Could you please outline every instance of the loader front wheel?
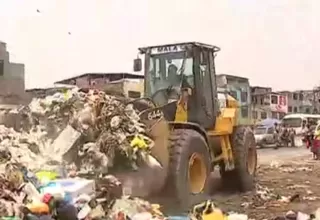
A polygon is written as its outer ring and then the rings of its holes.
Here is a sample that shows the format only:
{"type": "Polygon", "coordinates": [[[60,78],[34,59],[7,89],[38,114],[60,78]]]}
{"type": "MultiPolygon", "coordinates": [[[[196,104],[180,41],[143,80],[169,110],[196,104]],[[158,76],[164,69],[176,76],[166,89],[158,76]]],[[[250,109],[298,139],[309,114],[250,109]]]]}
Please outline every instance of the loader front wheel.
{"type": "Polygon", "coordinates": [[[241,191],[247,191],[251,190],[254,186],[254,180],[256,172],[257,162],[257,153],[255,140],[254,135],[251,129],[244,126],[240,126],[235,128],[234,132],[231,138],[232,144],[231,142],[233,154],[234,159],[235,169],[231,171],[225,171],[223,164],[221,167],[221,174],[223,182],[228,186],[232,185],[241,191]]]}
{"type": "Polygon", "coordinates": [[[167,186],[172,196],[177,199],[181,206],[186,207],[202,201],[209,192],[209,175],[211,170],[210,165],[210,153],[206,142],[203,136],[195,130],[187,129],[174,129],[170,136],[170,157],[169,170],[167,182],[167,186]]]}

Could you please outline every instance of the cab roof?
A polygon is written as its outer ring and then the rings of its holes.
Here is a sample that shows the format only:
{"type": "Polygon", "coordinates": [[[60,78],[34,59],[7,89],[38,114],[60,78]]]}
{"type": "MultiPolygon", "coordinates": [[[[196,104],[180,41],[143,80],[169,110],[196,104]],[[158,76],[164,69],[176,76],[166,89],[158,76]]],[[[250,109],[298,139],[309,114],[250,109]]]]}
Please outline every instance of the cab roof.
{"type": "Polygon", "coordinates": [[[197,42],[184,42],[180,43],[175,43],[169,44],[157,45],[145,47],[142,47],[138,48],[141,53],[146,53],[147,50],[150,49],[161,47],[181,46],[189,45],[194,46],[206,48],[212,50],[214,50],[216,52],[220,51],[220,48],[216,46],[208,44],[197,42]]]}

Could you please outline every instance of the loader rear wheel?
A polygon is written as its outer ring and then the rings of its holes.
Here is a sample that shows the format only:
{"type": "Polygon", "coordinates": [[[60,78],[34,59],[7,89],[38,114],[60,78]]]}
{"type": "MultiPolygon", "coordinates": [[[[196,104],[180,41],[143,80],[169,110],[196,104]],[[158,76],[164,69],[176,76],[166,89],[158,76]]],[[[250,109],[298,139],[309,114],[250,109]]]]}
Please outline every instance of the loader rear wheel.
{"type": "Polygon", "coordinates": [[[169,170],[167,184],[168,189],[181,206],[185,207],[190,206],[203,200],[209,192],[209,184],[208,184],[210,172],[210,155],[207,144],[203,136],[195,130],[187,129],[177,129],[172,131],[170,138],[170,157],[169,170]]]}
{"type": "Polygon", "coordinates": [[[254,135],[251,129],[243,126],[235,127],[235,130],[232,136],[232,148],[235,166],[235,169],[231,171],[225,171],[223,165],[221,168],[221,175],[224,183],[229,186],[232,184],[233,188],[235,187],[241,191],[246,191],[251,190],[254,186],[254,180],[256,172],[257,162],[257,153],[255,140],[254,135]]]}

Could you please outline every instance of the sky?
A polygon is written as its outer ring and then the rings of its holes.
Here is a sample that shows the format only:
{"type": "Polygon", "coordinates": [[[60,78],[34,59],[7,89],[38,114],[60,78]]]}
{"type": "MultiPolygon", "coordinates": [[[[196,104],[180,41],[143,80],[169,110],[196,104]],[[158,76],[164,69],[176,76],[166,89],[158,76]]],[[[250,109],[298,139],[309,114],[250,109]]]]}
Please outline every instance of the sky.
{"type": "Polygon", "coordinates": [[[221,50],[216,58],[216,73],[221,73],[249,77],[251,85],[270,86],[277,90],[310,89],[320,84],[320,12],[320,0],[314,0],[131,0],[0,0],[0,41],[6,41],[9,50],[11,62],[23,62],[26,66],[26,87],[31,88],[49,86],[55,81],[81,74],[87,72],[132,72],[132,61],[137,55],[137,48],[141,46],[189,41],[197,41],[219,46],[221,50]]]}

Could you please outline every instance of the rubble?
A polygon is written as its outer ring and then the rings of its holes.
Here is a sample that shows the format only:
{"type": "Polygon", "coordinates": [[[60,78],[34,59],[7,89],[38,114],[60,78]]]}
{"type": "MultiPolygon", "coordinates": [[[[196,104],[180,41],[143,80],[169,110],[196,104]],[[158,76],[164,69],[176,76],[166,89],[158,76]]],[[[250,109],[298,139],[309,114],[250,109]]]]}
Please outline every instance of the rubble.
{"type": "MultiPolygon", "coordinates": [[[[94,197],[100,204],[88,207],[89,201],[86,201],[84,206],[80,207],[79,215],[90,215],[95,216],[104,215],[119,203],[130,203],[131,199],[122,197],[124,190],[121,183],[116,179],[106,175],[111,169],[135,169],[145,160],[149,164],[148,154],[153,145],[153,141],[145,135],[145,125],[141,123],[138,113],[131,104],[126,104],[125,100],[119,100],[102,92],[91,90],[86,91],[74,89],[40,99],[33,99],[29,105],[19,109],[16,113],[21,116],[21,127],[17,130],[0,125],[0,173],[4,173],[0,178],[0,187],[3,191],[0,195],[0,216],[21,216],[21,210],[16,207],[26,207],[23,198],[27,198],[25,194],[30,194],[29,201],[37,201],[38,203],[26,209],[35,209],[41,202],[41,207],[47,207],[39,200],[43,197],[41,187],[50,183],[50,179],[42,179],[38,183],[31,173],[41,171],[56,172],[53,178],[64,178],[69,175],[73,177],[94,174],[89,178],[95,178],[97,187],[94,197]]],[[[155,208],[143,201],[132,200],[134,204],[144,205],[144,212],[150,212],[155,208]]],[[[32,215],[29,210],[25,215],[32,215]]],[[[60,195],[61,188],[56,192],[60,195]]]]}
{"type": "Polygon", "coordinates": [[[151,216],[151,219],[162,219],[165,217],[160,210],[160,206],[148,202],[141,199],[128,197],[123,195],[122,183],[114,177],[110,175],[97,179],[96,183],[97,189],[93,194],[79,194],[79,196],[66,194],[68,188],[57,188],[50,186],[50,190],[42,192],[41,187],[48,187],[44,185],[38,185],[32,181],[31,175],[23,173],[24,166],[18,164],[14,166],[8,166],[5,174],[0,177],[0,217],[9,216],[22,217],[24,216],[41,214],[42,215],[55,216],[59,219],[74,219],[75,216],[79,219],[85,219],[88,217],[102,219],[108,216],[112,219],[116,216],[122,215],[127,216],[133,219],[140,219],[141,214],[151,216]],[[53,212],[51,207],[55,207],[57,213],[53,212]]]}
{"type": "Polygon", "coordinates": [[[70,163],[75,162],[80,170],[93,170],[106,173],[111,168],[125,164],[128,169],[136,169],[138,165],[138,160],[143,158],[140,154],[147,153],[153,144],[152,140],[145,135],[145,125],[139,122],[139,116],[137,111],[133,109],[132,105],[119,100],[115,97],[109,96],[102,92],[93,90],[83,91],[75,88],[64,93],[59,93],[40,99],[33,99],[29,105],[19,110],[19,114],[23,116],[22,124],[20,132],[16,131],[11,128],[0,126],[0,160],[20,162],[35,169],[52,162],[61,163],[62,161],[70,163]],[[115,157],[127,160],[127,162],[116,163],[115,157]],[[39,163],[34,164],[35,160],[39,163]],[[96,170],[99,166],[100,170],[96,170]]]}

